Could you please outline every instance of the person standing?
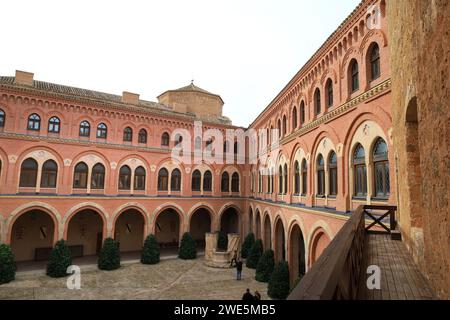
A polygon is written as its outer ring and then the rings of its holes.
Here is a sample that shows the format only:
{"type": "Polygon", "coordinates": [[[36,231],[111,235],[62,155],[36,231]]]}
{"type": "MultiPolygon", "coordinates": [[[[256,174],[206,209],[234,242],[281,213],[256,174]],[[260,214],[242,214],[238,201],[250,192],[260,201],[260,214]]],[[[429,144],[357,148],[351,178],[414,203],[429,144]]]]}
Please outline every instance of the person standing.
{"type": "Polygon", "coordinates": [[[261,300],[261,294],[257,291],[255,291],[254,298],[254,300],[261,300]]]}
{"type": "Polygon", "coordinates": [[[250,293],[250,289],[247,288],[246,290],[246,294],[245,292],[242,298],[242,300],[248,300],[246,301],[254,300],[254,298],[252,294],[250,293]]]}
{"type": "Polygon", "coordinates": [[[241,277],[243,264],[241,260],[238,260],[236,263],[237,279],[237,280],[241,280],[241,277]]]}

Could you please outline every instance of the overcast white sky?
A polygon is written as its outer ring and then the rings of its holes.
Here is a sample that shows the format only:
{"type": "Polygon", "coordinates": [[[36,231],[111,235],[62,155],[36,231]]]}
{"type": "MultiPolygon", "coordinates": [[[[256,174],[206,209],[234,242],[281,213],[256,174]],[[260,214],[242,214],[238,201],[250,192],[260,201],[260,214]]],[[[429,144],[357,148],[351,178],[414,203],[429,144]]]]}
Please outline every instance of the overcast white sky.
{"type": "Polygon", "coordinates": [[[1,20],[0,37],[2,44],[0,51],[0,75],[13,76],[16,69],[34,72],[35,79],[111,93],[120,95],[124,90],[139,93],[142,99],[156,101],[156,97],[166,90],[185,86],[194,78],[195,84],[221,96],[225,102],[224,114],[232,119],[234,124],[247,127],[357,5],[361,0],[176,0],[145,1],[54,0],[13,0],[0,2],[1,20]]]}

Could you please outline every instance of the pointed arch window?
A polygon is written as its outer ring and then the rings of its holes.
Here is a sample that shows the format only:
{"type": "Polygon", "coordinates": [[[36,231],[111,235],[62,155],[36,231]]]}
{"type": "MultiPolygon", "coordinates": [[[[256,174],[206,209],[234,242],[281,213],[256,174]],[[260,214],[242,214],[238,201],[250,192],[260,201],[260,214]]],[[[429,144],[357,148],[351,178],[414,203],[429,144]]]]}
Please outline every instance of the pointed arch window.
{"type": "Polygon", "coordinates": [[[195,170],[192,175],[192,191],[200,191],[201,189],[201,174],[199,170],[195,170]]]}
{"type": "Polygon", "coordinates": [[[51,133],[59,133],[60,131],[60,119],[57,117],[52,117],[49,119],[48,128],[48,132],[51,133]]]}
{"type": "Polygon", "coordinates": [[[235,171],[232,175],[231,191],[235,193],[239,192],[239,174],[236,172],[235,171]]]}
{"type": "Polygon", "coordinates": [[[40,130],[40,126],[41,120],[39,115],[35,113],[33,114],[31,114],[28,119],[28,124],[27,129],[29,130],[38,131],[40,130]]]}
{"type": "Polygon", "coordinates": [[[158,173],[158,191],[167,191],[168,189],[168,170],[165,168],[161,168],[158,173]]]}
{"type": "Polygon", "coordinates": [[[300,107],[300,123],[301,125],[305,123],[305,105],[304,101],[302,101],[300,107]]]}
{"type": "Polygon", "coordinates": [[[229,192],[229,174],[227,172],[223,172],[221,179],[221,192],[229,192]]]}
{"type": "Polygon", "coordinates": [[[298,107],[294,106],[292,114],[292,131],[293,131],[297,128],[298,122],[297,108],[298,107]]]}
{"type": "Polygon", "coordinates": [[[79,136],[82,137],[89,137],[90,135],[90,125],[88,121],[83,121],[80,123],[79,132],[79,136]]]}
{"type": "Polygon", "coordinates": [[[314,103],[315,115],[319,115],[321,112],[321,94],[319,89],[318,88],[315,90],[314,97],[314,103]]]}
{"type": "Polygon", "coordinates": [[[56,188],[57,180],[57,175],[58,167],[55,161],[51,160],[47,160],[43,165],[42,169],[41,182],[41,187],[44,188],[56,188]]]}
{"type": "Polygon", "coordinates": [[[332,197],[337,195],[337,181],[338,177],[337,172],[337,159],[336,152],[332,151],[329,157],[329,193],[332,197]]]}
{"type": "Polygon", "coordinates": [[[278,180],[278,193],[281,194],[283,193],[283,168],[280,164],[279,168],[278,177],[279,182],[278,180]]]}
{"type": "Polygon", "coordinates": [[[0,127],[4,127],[5,123],[5,113],[1,108],[0,110],[0,127]]]}
{"type": "Polygon", "coordinates": [[[147,143],[147,131],[144,129],[140,129],[139,133],[138,134],[138,143],[145,144],[147,143]]]}
{"type": "Polygon", "coordinates": [[[287,194],[288,190],[288,170],[286,162],[284,165],[283,176],[284,189],[283,192],[285,194],[287,194]]]}
{"type": "Polygon", "coordinates": [[[285,114],[283,117],[283,136],[285,136],[287,132],[287,122],[285,114]]]}
{"type": "Polygon", "coordinates": [[[36,187],[37,180],[38,166],[38,165],[37,161],[32,158],[29,158],[24,161],[23,161],[21,165],[20,178],[19,186],[22,187],[31,187],[29,188],[36,187]]]}
{"type": "Polygon", "coordinates": [[[380,55],[379,48],[378,44],[374,43],[372,46],[370,53],[370,64],[371,76],[370,80],[372,81],[380,77],[380,55]]]}
{"type": "Polygon", "coordinates": [[[125,165],[121,167],[119,171],[119,190],[130,190],[131,186],[131,170],[129,166],[125,165]]]}
{"type": "Polygon", "coordinates": [[[327,107],[329,108],[333,106],[333,84],[331,79],[328,79],[326,85],[326,99],[327,107]]]}
{"type": "Polygon", "coordinates": [[[123,132],[123,141],[126,142],[131,142],[132,140],[133,131],[130,127],[126,127],[123,132]]]}
{"type": "Polygon", "coordinates": [[[317,169],[316,167],[317,173],[317,196],[325,196],[325,169],[323,156],[320,153],[317,159],[317,169]]]}
{"type": "Polygon", "coordinates": [[[102,163],[98,163],[92,168],[91,187],[93,189],[104,189],[105,173],[105,168],[102,163]]]}
{"type": "Polygon", "coordinates": [[[365,160],[365,151],[361,144],[358,144],[355,149],[353,156],[354,180],[354,195],[357,197],[363,197],[367,196],[367,172],[365,160]]]}
{"type": "Polygon", "coordinates": [[[171,174],[171,191],[173,191],[177,192],[181,190],[181,173],[179,169],[174,169],[171,174]]]}
{"type": "Polygon", "coordinates": [[[140,166],[135,169],[134,182],[134,190],[145,190],[146,173],[145,169],[141,166],[140,166]]]}
{"type": "Polygon", "coordinates": [[[203,191],[207,192],[211,192],[212,190],[212,177],[211,170],[210,172],[209,170],[205,172],[203,178],[203,191]]]}
{"type": "Polygon", "coordinates": [[[74,169],[74,173],[73,188],[82,189],[83,189],[87,188],[88,170],[88,166],[83,162],[81,162],[76,165],[74,169]]]}
{"type": "Polygon", "coordinates": [[[356,92],[358,89],[359,91],[359,67],[357,61],[354,59],[353,59],[350,64],[350,88],[351,93],[356,92]]]}
{"type": "Polygon", "coordinates": [[[97,128],[97,138],[104,139],[108,138],[107,137],[107,127],[104,123],[100,123],[97,128]]]}
{"type": "Polygon", "coordinates": [[[165,147],[169,146],[170,137],[168,133],[166,132],[164,132],[161,137],[161,146],[165,147]]]}
{"type": "Polygon", "coordinates": [[[374,180],[375,188],[375,196],[381,198],[388,198],[390,193],[390,182],[389,171],[388,150],[386,142],[382,138],[378,138],[374,146],[373,155],[374,180]]]}
{"type": "Polygon", "coordinates": [[[296,195],[300,194],[300,169],[299,162],[297,161],[295,161],[294,166],[294,194],[296,195]]]}
{"type": "Polygon", "coordinates": [[[301,193],[304,197],[307,193],[307,164],[306,159],[303,159],[301,168],[302,170],[302,188],[301,193]]]}

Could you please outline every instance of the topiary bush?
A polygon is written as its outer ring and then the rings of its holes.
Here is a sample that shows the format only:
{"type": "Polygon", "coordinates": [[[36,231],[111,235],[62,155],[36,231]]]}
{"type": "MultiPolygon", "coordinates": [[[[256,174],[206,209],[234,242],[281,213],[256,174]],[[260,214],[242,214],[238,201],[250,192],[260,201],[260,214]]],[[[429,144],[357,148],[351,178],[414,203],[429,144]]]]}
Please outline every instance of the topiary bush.
{"type": "Polygon", "coordinates": [[[196,249],[196,243],[192,236],[191,237],[190,233],[186,232],[183,236],[181,242],[179,250],[179,258],[186,260],[191,259],[195,259],[197,254],[196,249]]]}
{"type": "Polygon", "coordinates": [[[263,254],[259,260],[257,266],[256,270],[255,279],[260,282],[268,282],[272,273],[274,269],[274,251],[272,250],[268,250],[263,253],[263,254]]]}
{"type": "Polygon", "coordinates": [[[47,265],[46,274],[51,277],[56,278],[63,277],[67,276],[67,269],[72,263],[71,252],[67,244],[64,240],[57,241],[50,254],[49,259],[47,265]]]}
{"type": "Polygon", "coordinates": [[[141,255],[141,263],[146,264],[157,264],[160,260],[160,248],[156,238],[154,235],[150,234],[145,240],[141,255]]]}
{"type": "Polygon", "coordinates": [[[217,246],[218,250],[222,250],[226,251],[228,246],[228,238],[226,234],[224,232],[220,231],[218,235],[217,246]]]}
{"type": "Polygon", "coordinates": [[[262,254],[263,250],[262,242],[261,240],[257,240],[253,245],[250,250],[246,261],[246,265],[248,268],[255,269],[262,254]]]}
{"type": "Polygon", "coordinates": [[[281,261],[275,265],[275,267],[271,277],[270,278],[268,286],[268,294],[271,298],[276,299],[286,299],[290,291],[289,276],[289,269],[288,265],[286,261],[281,261]]]}
{"type": "Polygon", "coordinates": [[[13,254],[10,246],[5,244],[0,244],[0,285],[3,284],[8,283],[14,280],[15,278],[16,266],[14,260],[14,256],[13,254]]]}
{"type": "Polygon", "coordinates": [[[251,248],[255,242],[255,237],[253,233],[249,233],[244,240],[241,250],[241,257],[243,258],[247,258],[248,255],[251,248]]]}
{"type": "Polygon", "coordinates": [[[100,252],[98,260],[98,268],[101,270],[109,270],[107,271],[114,270],[120,268],[120,257],[119,242],[111,238],[107,238],[104,242],[103,246],[100,252]]]}

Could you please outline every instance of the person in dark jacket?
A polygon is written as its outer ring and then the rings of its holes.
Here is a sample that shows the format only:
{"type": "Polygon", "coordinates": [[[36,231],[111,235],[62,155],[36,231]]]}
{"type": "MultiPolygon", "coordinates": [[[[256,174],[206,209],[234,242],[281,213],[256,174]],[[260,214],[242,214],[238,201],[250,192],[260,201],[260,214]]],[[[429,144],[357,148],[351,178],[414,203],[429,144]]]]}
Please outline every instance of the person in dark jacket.
{"type": "Polygon", "coordinates": [[[236,263],[237,279],[237,280],[241,280],[242,268],[243,264],[241,260],[238,260],[236,263]]]}
{"type": "Polygon", "coordinates": [[[250,293],[250,289],[247,288],[246,293],[245,292],[242,298],[242,300],[248,300],[246,301],[254,300],[254,298],[252,294],[250,293]]]}
{"type": "Polygon", "coordinates": [[[257,291],[255,291],[254,298],[254,300],[261,300],[261,294],[257,291]]]}

